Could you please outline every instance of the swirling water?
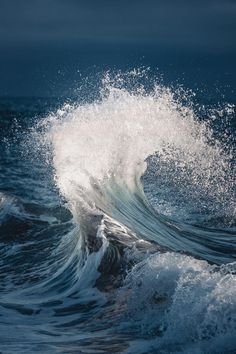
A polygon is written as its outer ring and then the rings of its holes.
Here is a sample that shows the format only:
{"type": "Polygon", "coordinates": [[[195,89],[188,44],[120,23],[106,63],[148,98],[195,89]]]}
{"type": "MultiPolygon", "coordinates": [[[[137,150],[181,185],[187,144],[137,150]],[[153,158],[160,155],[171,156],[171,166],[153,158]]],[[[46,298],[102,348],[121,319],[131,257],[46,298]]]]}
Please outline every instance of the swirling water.
{"type": "Polygon", "coordinates": [[[181,89],[175,90],[154,83],[148,88],[133,82],[141,76],[140,70],[111,78],[108,74],[104,75],[97,98],[61,105],[59,109],[50,107],[45,115],[46,101],[1,100],[2,149],[1,158],[0,231],[0,350],[5,353],[234,353],[236,349],[236,259],[234,133],[234,106],[230,103],[217,108],[206,109],[194,103],[194,98],[181,89]],[[13,129],[10,125],[11,117],[16,118],[13,129]]]}

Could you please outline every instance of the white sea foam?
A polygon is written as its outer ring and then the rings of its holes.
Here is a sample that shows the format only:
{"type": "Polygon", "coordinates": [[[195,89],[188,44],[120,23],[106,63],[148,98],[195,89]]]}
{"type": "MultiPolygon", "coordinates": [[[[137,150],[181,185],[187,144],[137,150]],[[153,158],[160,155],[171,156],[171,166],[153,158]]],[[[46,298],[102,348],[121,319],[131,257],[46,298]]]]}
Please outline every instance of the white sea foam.
{"type": "MultiPolygon", "coordinates": [[[[134,89],[126,89],[125,82],[118,77],[114,80],[105,75],[101,89],[101,97],[93,102],[69,106],[68,104],[59,110],[55,115],[48,118],[50,128],[47,132],[46,139],[52,144],[53,158],[56,182],[68,202],[75,216],[79,204],[87,200],[90,207],[95,208],[93,197],[88,197],[91,190],[98,189],[98,185],[106,184],[113,178],[132,189],[135,178],[143,173],[146,167],[145,159],[154,153],[156,157],[156,175],[159,181],[165,175],[165,183],[160,184],[161,190],[171,190],[170,185],[178,186],[178,193],[181,189],[189,192],[189,199],[193,205],[196,202],[206,208],[210,205],[216,205],[228,215],[234,215],[234,205],[235,197],[233,191],[234,178],[228,162],[229,158],[217,141],[213,139],[211,130],[204,123],[200,123],[190,102],[182,104],[182,100],[187,98],[183,91],[178,95],[170,89],[157,85],[147,92],[141,86],[134,89]]],[[[176,188],[172,190],[172,195],[166,196],[160,195],[156,206],[159,212],[164,214],[178,209],[178,205],[171,209],[171,200],[176,194],[176,188]],[[169,196],[169,204],[165,203],[169,196]]],[[[139,76],[139,72],[132,75],[139,76]]],[[[177,199],[182,200],[180,194],[177,199]]]]}
{"type": "Polygon", "coordinates": [[[122,306],[124,318],[121,322],[125,328],[128,318],[130,328],[132,321],[132,327],[144,335],[149,335],[149,340],[135,343],[128,352],[144,353],[148,352],[153,353],[158,349],[162,353],[172,352],[177,353],[215,353],[232,352],[236,347],[236,301],[235,297],[236,281],[235,273],[236,263],[221,267],[210,266],[207,262],[194,259],[184,255],[167,253],[153,255],[141,262],[132,269],[126,278],[123,287],[119,290],[117,300],[117,307],[122,306]]]}

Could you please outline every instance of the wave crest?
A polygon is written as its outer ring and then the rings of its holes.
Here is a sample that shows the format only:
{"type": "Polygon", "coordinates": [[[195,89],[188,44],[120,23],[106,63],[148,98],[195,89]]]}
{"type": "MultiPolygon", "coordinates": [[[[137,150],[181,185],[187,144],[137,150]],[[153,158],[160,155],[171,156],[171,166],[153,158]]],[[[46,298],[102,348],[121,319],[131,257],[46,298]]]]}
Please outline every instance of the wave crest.
{"type": "MultiPolygon", "coordinates": [[[[47,143],[51,143],[56,182],[62,194],[66,199],[76,221],[81,224],[89,213],[94,215],[104,213],[122,223],[145,238],[156,241],[175,250],[184,250],[201,256],[207,252],[202,250],[203,245],[212,243],[212,236],[196,229],[189,231],[189,227],[183,224],[206,225],[209,220],[223,220],[223,228],[233,225],[235,218],[235,195],[234,191],[235,181],[234,167],[231,163],[232,158],[223,145],[216,139],[208,124],[198,117],[188,96],[183,90],[175,91],[157,84],[147,90],[141,85],[127,85],[125,78],[118,75],[114,80],[106,73],[100,91],[100,97],[94,101],[71,105],[67,104],[44,122],[48,128],[45,135],[47,143]],[[183,244],[183,235],[190,245],[183,244]],[[181,231],[181,236],[175,235],[181,231]]],[[[138,80],[140,72],[133,71],[130,75],[138,80]]],[[[223,238],[224,248],[226,238],[221,232],[218,238],[223,238]]],[[[233,238],[230,233],[230,243],[233,238]]],[[[218,246],[214,252],[218,253],[218,246]]]]}

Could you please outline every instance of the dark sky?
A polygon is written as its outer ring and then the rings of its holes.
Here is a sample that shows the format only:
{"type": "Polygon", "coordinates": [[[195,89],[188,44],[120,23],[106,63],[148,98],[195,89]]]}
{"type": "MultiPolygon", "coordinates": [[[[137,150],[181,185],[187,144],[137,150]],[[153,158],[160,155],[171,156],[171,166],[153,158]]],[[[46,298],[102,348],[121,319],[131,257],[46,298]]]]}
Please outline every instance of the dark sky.
{"type": "Polygon", "coordinates": [[[222,82],[229,84],[235,89],[236,35],[236,1],[231,0],[124,0],[0,0],[0,95],[49,95],[54,96],[67,94],[79,78],[78,71],[84,75],[93,70],[118,68],[123,69],[141,65],[145,65],[158,68],[169,80],[179,79],[184,74],[191,82],[204,81],[205,77],[209,83],[222,82]]]}

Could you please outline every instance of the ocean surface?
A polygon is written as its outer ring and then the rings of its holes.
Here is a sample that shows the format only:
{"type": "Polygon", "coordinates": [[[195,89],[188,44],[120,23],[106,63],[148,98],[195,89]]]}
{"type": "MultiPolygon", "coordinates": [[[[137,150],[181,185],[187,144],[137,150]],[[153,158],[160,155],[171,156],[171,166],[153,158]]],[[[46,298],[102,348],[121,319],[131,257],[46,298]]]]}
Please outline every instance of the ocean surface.
{"type": "Polygon", "coordinates": [[[227,354],[236,353],[236,273],[235,106],[233,101],[217,94],[210,95],[205,91],[194,92],[179,86],[166,86],[142,68],[123,73],[106,73],[96,83],[85,80],[75,99],[67,100],[60,98],[22,98],[6,97],[0,99],[0,350],[2,354],[111,353],[142,354],[146,353],[227,354]]]}

